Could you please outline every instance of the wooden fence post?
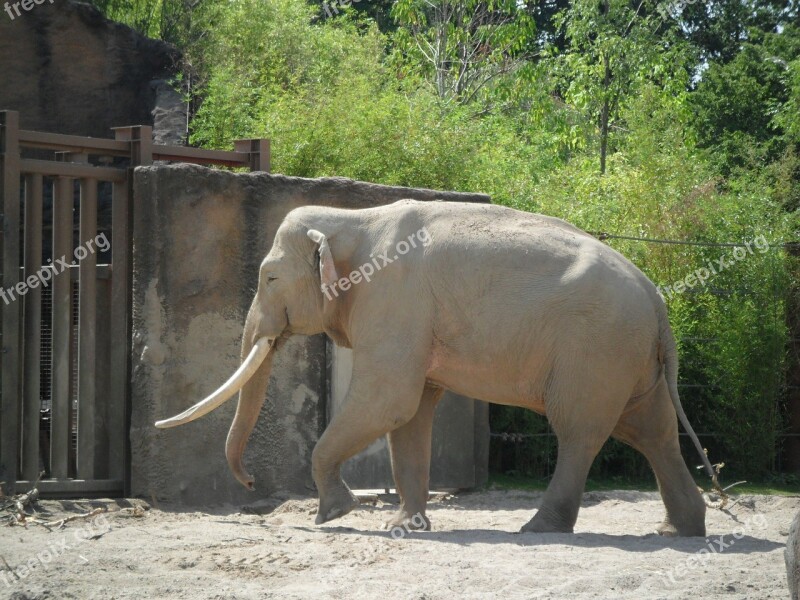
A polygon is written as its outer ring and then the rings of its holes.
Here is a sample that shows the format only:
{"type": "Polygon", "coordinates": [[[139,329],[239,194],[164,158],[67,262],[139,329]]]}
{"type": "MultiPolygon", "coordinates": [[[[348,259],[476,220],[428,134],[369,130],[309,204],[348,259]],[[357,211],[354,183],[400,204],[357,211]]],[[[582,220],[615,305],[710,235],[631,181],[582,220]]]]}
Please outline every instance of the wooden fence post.
{"type": "Polygon", "coordinates": [[[152,126],[130,126],[114,128],[115,140],[129,142],[130,146],[130,151],[131,167],[152,165],[153,161],[152,126]]]}
{"type": "MultiPolygon", "coordinates": [[[[41,370],[42,289],[38,284],[30,288],[25,298],[23,331],[24,335],[23,376],[22,385],[24,393],[22,423],[23,441],[20,479],[36,482],[40,469],[41,370]]],[[[38,174],[25,176],[25,199],[24,272],[26,280],[42,271],[43,227],[43,176],[38,174]]]]}
{"type": "Polygon", "coordinates": [[[127,344],[112,344],[110,361],[111,369],[109,385],[112,395],[125,397],[124,406],[117,404],[109,415],[109,442],[110,464],[114,465],[111,476],[122,480],[126,497],[130,492],[130,454],[128,446],[128,428],[130,421],[130,381],[131,327],[130,308],[132,304],[132,229],[135,200],[133,193],[133,169],[137,166],[151,166],[153,161],[152,127],[148,126],[113,127],[116,140],[130,142],[130,164],[126,183],[114,183],[112,195],[112,277],[110,326],[112,339],[125,339],[127,344]]]}
{"type": "Polygon", "coordinates": [[[2,224],[2,284],[0,309],[2,313],[2,345],[0,359],[0,374],[2,378],[0,408],[0,481],[5,480],[7,494],[14,494],[18,476],[20,403],[22,395],[20,371],[21,339],[20,333],[22,304],[17,287],[20,280],[20,188],[19,115],[17,111],[1,111],[0,116],[0,189],[3,213],[2,224]]]}
{"type": "Polygon", "coordinates": [[[238,140],[234,141],[234,148],[236,152],[248,154],[249,158],[249,167],[251,171],[255,171],[270,172],[271,153],[270,139],[246,139],[244,140],[238,140]]]}
{"type": "MultiPolygon", "coordinates": [[[[51,285],[52,320],[51,325],[52,354],[51,389],[50,476],[60,481],[69,478],[73,452],[72,437],[74,418],[72,395],[73,379],[72,360],[73,332],[72,321],[73,315],[71,269],[58,266],[59,259],[71,261],[74,252],[73,237],[74,179],[66,176],[55,177],[53,186],[52,235],[53,275],[51,285]]],[[[66,153],[56,153],[57,162],[66,162],[66,153]]]]}

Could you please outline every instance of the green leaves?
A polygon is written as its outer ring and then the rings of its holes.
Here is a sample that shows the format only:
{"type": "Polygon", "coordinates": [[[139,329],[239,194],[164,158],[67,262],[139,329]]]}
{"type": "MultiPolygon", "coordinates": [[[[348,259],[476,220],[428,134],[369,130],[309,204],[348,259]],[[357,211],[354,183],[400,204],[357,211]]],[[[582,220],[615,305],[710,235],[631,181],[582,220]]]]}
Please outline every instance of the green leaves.
{"type": "Polygon", "coordinates": [[[578,0],[556,16],[555,21],[567,43],[562,53],[552,48],[547,53],[555,93],[581,112],[588,123],[597,127],[600,170],[605,171],[606,155],[614,150],[616,137],[613,131],[620,118],[620,112],[628,100],[635,97],[645,84],[652,83],[663,85],[667,92],[679,93],[687,81],[686,73],[691,55],[667,31],[663,31],[663,21],[655,11],[655,5],[645,0],[633,3],[623,0],[578,0]]]}
{"type": "Polygon", "coordinates": [[[513,73],[532,57],[531,45],[535,34],[535,22],[523,7],[510,0],[396,0],[392,10],[392,16],[400,26],[394,40],[409,66],[429,82],[436,95],[441,99],[465,104],[479,99],[479,95],[495,84],[498,79],[513,73]]]}
{"type": "Polygon", "coordinates": [[[699,144],[712,150],[715,160],[725,174],[742,167],[751,167],[775,160],[785,151],[787,143],[794,142],[798,119],[798,88],[795,63],[800,59],[800,30],[788,26],[781,34],[766,33],[761,36],[763,44],[746,43],[730,62],[711,64],[690,99],[694,115],[693,124],[699,144]]]}

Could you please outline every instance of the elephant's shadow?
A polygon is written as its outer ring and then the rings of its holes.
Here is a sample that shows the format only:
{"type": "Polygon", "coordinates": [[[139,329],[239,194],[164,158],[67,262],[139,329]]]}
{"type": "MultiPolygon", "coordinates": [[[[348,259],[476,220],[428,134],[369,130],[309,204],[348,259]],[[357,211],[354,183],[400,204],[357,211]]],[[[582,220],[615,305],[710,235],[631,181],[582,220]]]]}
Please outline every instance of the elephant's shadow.
{"type": "Polygon", "coordinates": [[[340,526],[321,527],[314,529],[295,525],[296,529],[308,531],[323,531],[336,534],[381,537],[401,542],[407,539],[415,539],[468,546],[474,544],[514,544],[520,546],[538,546],[559,545],[583,548],[614,548],[628,552],[654,552],[664,549],[670,549],[689,554],[693,554],[705,549],[710,553],[741,554],[766,553],[785,547],[785,544],[748,535],[736,539],[729,533],[724,534],[723,547],[719,551],[719,534],[711,534],[706,537],[694,537],[674,538],[661,536],[655,533],[642,535],[581,532],[572,534],[562,533],[521,533],[492,529],[477,528],[442,531],[407,531],[363,530],[340,526]]]}
{"type": "MultiPolygon", "coordinates": [[[[392,531],[378,528],[380,523],[393,515],[397,508],[397,504],[386,504],[378,508],[365,503],[360,508],[369,512],[376,528],[362,529],[332,524],[319,526],[313,525],[283,525],[289,529],[316,533],[323,532],[345,535],[383,538],[401,543],[408,541],[421,540],[468,546],[475,544],[514,544],[522,547],[559,545],[590,549],[595,548],[614,548],[627,552],[656,552],[665,548],[688,554],[694,554],[705,550],[712,554],[749,554],[768,553],[785,547],[784,543],[751,535],[744,535],[737,538],[732,534],[742,522],[729,512],[735,523],[730,528],[710,530],[705,537],[665,537],[654,532],[655,525],[652,533],[634,534],[620,534],[580,531],[576,533],[522,533],[494,528],[453,529],[439,532],[434,516],[433,531],[407,531],[403,528],[392,531]],[[720,551],[720,535],[724,545],[720,551]]],[[[272,502],[267,510],[260,514],[269,515],[278,503],[272,502]]],[[[469,511],[465,506],[448,505],[449,509],[469,511]]],[[[218,514],[230,514],[224,509],[220,509],[218,514]]]]}

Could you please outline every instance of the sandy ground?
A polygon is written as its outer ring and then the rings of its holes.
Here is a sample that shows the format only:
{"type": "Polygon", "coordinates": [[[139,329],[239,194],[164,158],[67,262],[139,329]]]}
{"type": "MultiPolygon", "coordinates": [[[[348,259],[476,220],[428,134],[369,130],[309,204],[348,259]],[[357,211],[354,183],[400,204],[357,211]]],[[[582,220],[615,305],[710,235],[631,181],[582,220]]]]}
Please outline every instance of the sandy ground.
{"type": "Polygon", "coordinates": [[[39,598],[118,599],[178,598],[196,599],[325,598],[359,599],[520,598],[747,598],[787,598],[783,549],[791,520],[800,507],[799,497],[741,496],[729,512],[708,511],[708,538],[662,538],[652,533],[664,510],[656,492],[587,492],[574,534],[515,534],[530,517],[541,498],[540,492],[486,491],[446,497],[432,502],[429,513],[434,532],[381,531],[380,525],[397,507],[379,499],[328,526],[314,526],[315,499],[278,499],[243,508],[231,507],[190,512],[163,506],[142,511],[138,500],[114,502],[46,501],[41,519],[52,520],[100,505],[109,510],[92,518],[74,520],[51,532],[39,525],[0,527],[0,597],[18,600],[39,598]]]}

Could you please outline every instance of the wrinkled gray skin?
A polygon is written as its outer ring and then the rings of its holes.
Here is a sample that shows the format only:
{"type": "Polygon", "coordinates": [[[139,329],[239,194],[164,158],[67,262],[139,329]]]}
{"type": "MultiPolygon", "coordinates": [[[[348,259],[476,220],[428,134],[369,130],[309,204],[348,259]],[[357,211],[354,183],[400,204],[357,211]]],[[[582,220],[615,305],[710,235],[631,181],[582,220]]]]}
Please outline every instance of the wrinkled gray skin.
{"type": "MultiPolygon", "coordinates": [[[[590,464],[610,435],[643,452],[655,472],[667,515],[657,530],[666,535],[705,535],[705,504],[679,451],[677,415],[693,435],[678,400],[676,347],[663,300],[647,277],[621,254],[562,220],[491,205],[403,201],[387,206],[361,210],[306,207],[292,211],[279,228],[272,248],[260,267],[258,288],[245,324],[242,352],[243,361],[262,337],[278,348],[287,335],[327,333],[338,345],[354,349],[352,380],[342,410],[334,417],[312,453],[313,476],[320,496],[317,524],[348,514],[359,503],[340,477],[341,464],[381,436],[388,433],[394,479],[403,503],[388,526],[428,527],[413,515],[425,513],[428,495],[433,413],[444,389],[489,402],[524,407],[546,415],[558,439],[558,462],[537,514],[522,528],[522,532],[572,532],[590,464]],[[362,281],[328,299],[321,289],[368,263],[381,265],[369,282],[362,281]],[[427,241],[385,267],[377,256],[387,250],[391,259],[399,242],[414,236],[427,241]]],[[[236,479],[251,489],[254,481],[242,465],[242,453],[264,402],[274,347],[242,389],[225,450],[236,479]]]]}

